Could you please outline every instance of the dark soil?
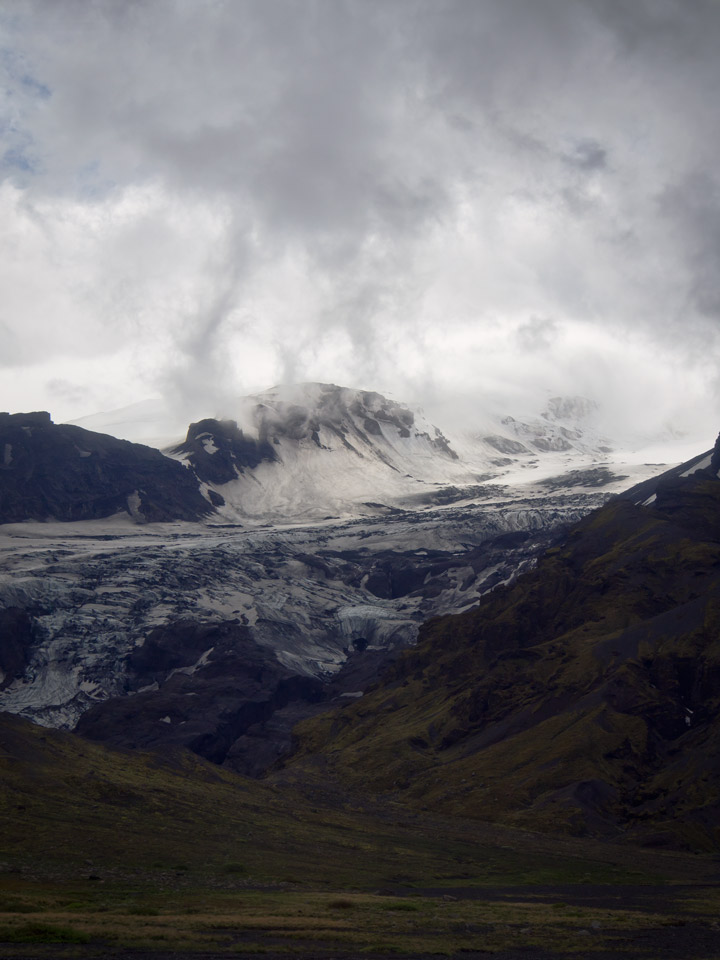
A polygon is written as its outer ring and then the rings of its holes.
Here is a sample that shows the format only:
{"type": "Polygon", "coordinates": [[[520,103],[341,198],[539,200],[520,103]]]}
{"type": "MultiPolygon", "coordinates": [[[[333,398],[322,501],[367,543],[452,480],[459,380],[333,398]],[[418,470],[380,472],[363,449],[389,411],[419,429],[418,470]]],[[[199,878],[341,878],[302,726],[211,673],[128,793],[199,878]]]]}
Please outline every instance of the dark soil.
{"type": "MultiPolygon", "coordinates": [[[[601,884],[594,885],[588,884],[542,885],[507,886],[441,887],[425,888],[397,886],[384,888],[381,893],[398,897],[423,896],[437,898],[450,897],[456,900],[473,900],[545,903],[560,903],[583,908],[636,910],[642,912],[662,913],[667,915],[688,914],[684,901],[689,897],[696,897],[707,891],[717,891],[720,886],[715,884],[697,885],[624,885],[620,887],[601,884]]],[[[697,918],[697,913],[693,912],[692,916],[697,918]]]]}

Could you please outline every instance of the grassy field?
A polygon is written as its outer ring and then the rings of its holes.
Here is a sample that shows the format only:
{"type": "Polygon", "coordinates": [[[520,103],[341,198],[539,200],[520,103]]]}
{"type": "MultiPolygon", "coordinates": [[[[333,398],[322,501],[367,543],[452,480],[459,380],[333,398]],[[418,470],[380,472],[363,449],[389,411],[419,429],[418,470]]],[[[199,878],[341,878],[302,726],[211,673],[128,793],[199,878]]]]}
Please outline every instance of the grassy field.
{"type": "Polygon", "coordinates": [[[320,891],[289,885],[275,889],[257,889],[249,886],[216,890],[170,881],[163,887],[151,882],[33,881],[4,877],[0,885],[0,939],[4,956],[105,956],[168,951],[217,955],[260,954],[292,957],[355,956],[467,956],[480,952],[503,956],[532,951],[534,956],[562,957],[611,956],[646,956],[648,945],[656,951],[651,956],[714,957],[719,956],[718,891],[708,888],[588,887],[584,886],[479,888],[446,893],[412,890],[399,897],[388,892],[320,891]]]}

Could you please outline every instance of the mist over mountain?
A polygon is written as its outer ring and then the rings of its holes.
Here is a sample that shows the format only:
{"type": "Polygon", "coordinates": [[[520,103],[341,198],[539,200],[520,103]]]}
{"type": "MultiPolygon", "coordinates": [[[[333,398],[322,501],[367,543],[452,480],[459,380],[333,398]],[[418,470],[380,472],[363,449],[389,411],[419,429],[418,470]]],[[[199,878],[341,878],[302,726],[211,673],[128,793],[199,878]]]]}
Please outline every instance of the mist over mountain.
{"type": "Polygon", "coordinates": [[[479,406],[461,428],[431,423],[422,411],[374,392],[327,384],[309,383],[280,386],[263,393],[226,402],[224,417],[207,417],[191,425],[186,434],[171,439],[169,411],[154,401],[80,420],[79,425],[128,437],[143,437],[191,468],[223,518],[229,520],[366,515],[389,509],[414,509],[455,499],[544,495],[549,488],[618,492],[626,482],[659,471],[662,458],[686,460],[687,439],[643,435],[623,429],[617,437],[610,433],[600,404],[583,396],[550,396],[538,413],[520,416],[479,406]]]}

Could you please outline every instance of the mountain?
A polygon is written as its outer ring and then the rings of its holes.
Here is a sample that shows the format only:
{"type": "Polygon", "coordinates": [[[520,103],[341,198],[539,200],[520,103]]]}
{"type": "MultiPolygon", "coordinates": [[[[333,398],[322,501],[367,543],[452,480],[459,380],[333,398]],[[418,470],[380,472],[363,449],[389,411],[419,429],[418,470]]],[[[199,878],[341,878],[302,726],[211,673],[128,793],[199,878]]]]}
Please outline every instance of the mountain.
{"type": "MultiPolygon", "coordinates": [[[[447,432],[430,423],[422,412],[373,392],[320,383],[281,385],[263,393],[234,400],[223,418],[206,417],[191,424],[182,439],[164,443],[163,453],[182,462],[196,479],[203,495],[218,511],[217,522],[313,522],[331,517],[387,516],[398,510],[415,511],[455,502],[496,502],[580,493],[595,497],[596,502],[662,470],[662,464],[644,462],[643,442],[626,438],[619,444],[607,437],[598,403],[580,396],[548,397],[542,412],[511,416],[478,409],[462,431],[447,432]]],[[[159,400],[138,403],[121,410],[84,418],[78,424],[145,440],[170,434],[177,420],[159,400]]]]}
{"type": "Polygon", "coordinates": [[[478,415],[474,427],[450,439],[418,411],[372,392],[319,383],[284,385],[234,402],[233,419],[206,418],[190,424],[184,439],[166,443],[178,420],[161,401],[140,402],[122,410],[86,417],[74,424],[53,425],[48,414],[4,414],[0,420],[0,437],[4,452],[0,484],[3,494],[0,522],[53,518],[58,520],[95,519],[123,512],[141,522],[178,519],[196,520],[218,511],[215,522],[248,523],[315,521],[330,517],[386,516],[398,510],[415,511],[455,502],[494,502],[581,493],[600,498],[622,490],[629,479],[644,479],[660,468],[614,451],[599,426],[597,405],[583,397],[551,397],[540,415],[523,417],[478,415]],[[112,432],[144,439],[165,434],[164,460],[145,445],[114,439],[112,432]],[[166,461],[175,459],[187,469],[182,473],[166,461]]]}
{"type": "Polygon", "coordinates": [[[451,502],[537,497],[572,492],[607,494],[620,491],[630,475],[645,478],[658,467],[623,463],[623,456],[615,456],[597,424],[597,405],[581,397],[551,397],[541,416],[520,419],[480,417],[477,427],[451,440],[420,413],[376,393],[315,382],[282,387],[237,401],[235,419],[205,419],[191,425],[184,441],[165,450],[191,467],[225,520],[311,520],[331,516],[383,515],[396,510],[415,510],[451,502]]]}
{"type": "Polygon", "coordinates": [[[439,429],[408,408],[375,393],[316,383],[280,388],[239,401],[238,421],[206,419],[190,426],[185,441],[167,452],[184,460],[225,505],[222,515],[230,519],[253,517],[267,519],[318,519],[328,515],[373,515],[403,506],[413,496],[435,486],[448,487],[455,479],[467,484],[482,480],[471,465],[462,464],[439,429]]]}
{"type": "MultiPolygon", "coordinates": [[[[290,749],[292,724],[325,702],[359,695],[385,663],[416,641],[420,625],[430,617],[470,609],[496,585],[509,582],[570,525],[607,499],[625,475],[604,461],[592,405],[578,397],[551,400],[544,417],[493,423],[494,447],[486,429],[453,443],[419,413],[375,393],[321,383],[280,388],[238,403],[237,420],[197,420],[170,455],[70,425],[53,425],[47,414],[6,416],[6,470],[0,474],[3,504],[16,504],[7,517],[25,522],[0,526],[0,707],[50,726],[73,728],[110,743],[171,749],[181,745],[238,770],[258,772],[290,749]],[[523,450],[500,455],[500,438],[523,444],[523,450]],[[164,652],[157,663],[149,654],[159,644],[164,652]]],[[[640,466],[642,477],[660,468],[640,466]]]]}
{"type": "Polygon", "coordinates": [[[360,700],[298,727],[300,748],[295,763],[310,770],[320,754],[328,774],[352,786],[399,795],[411,806],[535,829],[618,838],[646,844],[715,849],[720,841],[720,567],[720,437],[713,451],[658,479],[642,505],[620,497],[586,517],[540,559],[535,569],[485,596],[478,607],[460,615],[436,618],[423,625],[418,645],[402,655],[360,700]]]}
{"type": "Polygon", "coordinates": [[[0,523],[34,520],[78,521],[102,518],[124,513],[141,522],[180,520],[197,521],[205,518],[213,508],[201,495],[193,476],[154,449],[66,424],[55,425],[47,412],[21,414],[0,413],[0,448],[3,452],[0,468],[0,523]]]}
{"type": "MultiPolygon", "coordinates": [[[[280,955],[289,949],[300,958],[408,955],[580,957],[714,956],[718,954],[717,887],[720,769],[720,446],[590,511],[619,483],[578,449],[538,452],[540,467],[521,465],[535,453],[510,452],[507,476],[535,477],[482,496],[459,484],[433,487],[431,496],[336,519],[231,522],[236,490],[311,453],[330,458],[301,422],[294,437],[285,426],[261,435],[245,422],[197,422],[185,442],[183,471],[207,511],[214,493],[218,511],[191,523],[134,523],[130,517],[0,525],[0,707],[85,734],[48,729],[0,711],[0,879],[4,877],[0,942],[14,955],[79,955],[280,955]]],[[[382,441],[361,423],[372,447],[410,465],[413,458],[389,440],[403,418],[390,407],[382,441]]],[[[451,467],[464,457],[460,444],[447,440],[451,454],[416,436],[419,447],[451,467]]],[[[370,479],[390,466],[366,448],[370,479]]],[[[40,489],[73,494],[71,485],[54,487],[49,467],[40,489]]],[[[545,438],[555,436],[569,407],[561,404],[545,438]]],[[[593,431],[583,428],[572,443],[593,445],[593,431]]],[[[299,471],[299,489],[325,495],[299,471]]],[[[333,433],[318,421],[318,440],[333,433]]]]}

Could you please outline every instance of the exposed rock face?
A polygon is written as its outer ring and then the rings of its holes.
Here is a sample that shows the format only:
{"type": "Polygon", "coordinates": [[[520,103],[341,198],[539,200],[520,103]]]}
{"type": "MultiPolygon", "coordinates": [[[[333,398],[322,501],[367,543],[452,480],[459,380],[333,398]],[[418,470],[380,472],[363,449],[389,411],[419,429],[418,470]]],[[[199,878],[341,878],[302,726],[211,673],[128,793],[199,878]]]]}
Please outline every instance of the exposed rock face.
{"type": "Polygon", "coordinates": [[[526,419],[517,419],[511,416],[505,417],[499,423],[506,432],[505,436],[494,434],[484,436],[483,440],[500,452],[513,456],[529,455],[534,456],[581,451],[598,456],[611,452],[610,448],[599,433],[595,421],[599,412],[598,403],[583,397],[572,396],[550,398],[546,409],[537,417],[526,419]]]}
{"type": "Polygon", "coordinates": [[[197,520],[212,512],[212,507],[200,494],[196,480],[190,472],[152,448],[84,430],[73,425],[54,425],[47,412],[24,414],[0,414],[0,523],[52,519],[67,521],[104,518],[124,511],[142,521],[197,520]]]}
{"type": "Polygon", "coordinates": [[[493,435],[484,436],[484,441],[501,453],[516,455],[529,453],[528,449],[520,442],[509,438],[493,435]]]}
{"type": "Polygon", "coordinates": [[[712,455],[710,469],[715,474],[716,478],[720,472],[720,435],[719,433],[712,455]]]}
{"type": "MultiPolygon", "coordinates": [[[[389,435],[408,440],[416,426],[416,415],[407,408],[375,392],[351,390],[331,384],[308,384],[300,386],[297,402],[271,393],[261,396],[252,413],[260,438],[278,443],[283,437],[298,441],[309,439],[321,448],[320,432],[325,430],[352,445],[360,452],[364,446],[373,446],[370,437],[384,437],[383,424],[389,435]]],[[[435,431],[435,437],[423,433],[429,444],[452,459],[456,459],[456,454],[450,449],[447,441],[439,431],[435,431]]]]}
{"type": "Polygon", "coordinates": [[[624,837],[645,843],[716,849],[720,836],[720,643],[720,482],[712,460],[718,448],[663,478],[646,507],[619,498],[583,520],[526,575],[486,596],[476,610],[435,619],[423,625],[419,646],[401,655],[376,688],[357,703],[303,726],[300,756],[322,750],[331,758],[331,773],[374,790],[400,790],[410,803],[526,827],[624,837]]]}
{"type": "Polygon", "coordinates": [[[251,638],[247,627],[236,621],[206,623],[186,620],[155,628],[130,657],[127,681],[131,695],[98,703],[81,717],[76,731],[89,738],[123,746],[149,748],[185,747],[217,763],[223,763],[234,743],[253,725],[266,720],[276,711],[297,700],[313,702],[322,699],[325,685],[314,678],[296,675],[278,662],[271,650],[258,646],[251,638]]]}
{"type": "Polygon", "coordinates": [[[249,776],[259,776],[291,751],[293,724],[322,710],[329,701],[355,696],[375,677],[380,665],[390,662],[398,651],[358,649],[357,653],[330,682],[295,673],[280,664],[269,648],[259,646],[252,638],[251,631],[237,620],[206,623],[183,619],[151,630],[144,642],[129,656],[126,680],[127,694],[94,704],[81,718],[75,730],[80,735],[117,746],[165,751],[182,746],[206,758],[249,776]]]}
{"type": "Polygon", "coordinates": [[[275,460],[276,456],[272,445],[265,440],[246,437],[235,421],[229,420],[206,419],[190,425],[185,442],[172,450],[173,454],[182,455],[189,461],[199,479],[208,483],[223,484],[235,479],[247,469],[257,467],[261,462],[275,460]]]}
{"type": "Polygon", "coordinates": [[[610,484],[627,478],[627,476],[616,474],[604,466],[580,470],[571,470],[559,476],[546,478],[538,482],[539,486],[552,490],[566,490],[573,487],[594,488],[602,488],[610,484]]]}
{"type": "Polygon", "coordinates": [[[542,415],[546,420],[557,419],[564,420],[568,419],[581,420],[589,417],[598,411],[598,404],[594,401],[582,396],[561,396],[548,399],[547,409],[542,415]]]}
{"type": "Polygon", "coordinates": [[[0,690],[4,689],[16,678],[22,676],[29,661],[35,632],[33,621],[26,611],[20,608],[12,607],[0,611],[0,690]]]}
{"type": "Polygon", "coordinates": [[[287,386],[238,400],[238,420],[204,420],[191,426],[185,442],[171,449],[171,455],[186,460],[200,480],[213,487],[211,493],[224,500],[222,515],[229,521],[250,517],[271,520],[323,519],[340,515],[372,515],[390,508],[403,508],[406,498],[448,484],[451,478],[447,470],[464,483],[478,480],[474,467],[461,462],[443,434],[420,415],[376,393],[344,388],[329,384],[311,383],[287,386]]]}

